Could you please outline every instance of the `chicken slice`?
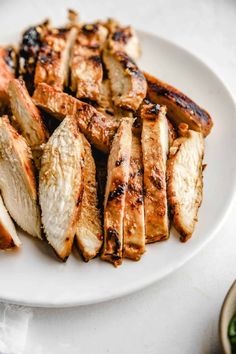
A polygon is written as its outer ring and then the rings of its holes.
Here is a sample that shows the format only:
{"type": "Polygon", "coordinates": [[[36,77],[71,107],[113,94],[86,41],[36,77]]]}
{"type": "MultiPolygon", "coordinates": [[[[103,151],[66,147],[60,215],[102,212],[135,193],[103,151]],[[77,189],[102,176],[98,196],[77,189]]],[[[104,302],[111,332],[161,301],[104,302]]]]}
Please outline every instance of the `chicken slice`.
{"type": "Polygon", "coordinates": [[[14,116],[14,123],[17,128],[23,136],[31,149],[36,166],[39,167],[40,165],[40,159],[42,152],[42,144],[46,143],[48,137],[48,133],[44,125],[41,113],[32,101],[32,100],[27,90],[23,80],[19,79],[20,80],[14,79],[10,81],[8,89],[10,100],[11,109],[14,116]]]}
{"type": "Polygon", "coordinates": [[[43,38],[47,32],[49,28],[49,23],[50,22],[46,21],[41,24],[35,26],[31,26],[23,32],[22,37],[19,47],[19,62],[18,69],[19,77],[23,79],[30,94],[31,95],[34,89],[34,79],[36,63],[37,61],[39,52],[42,45],[43,38]]]}
{"type": "Polygon", "coordinates": [[[124,245],[123,252],[125,257],[135,260],[139,260],[144,252],[145,250],[145,230],[144,215],[143,180],[143,166],[142,161],[141,138],[133,133],[132,138],[132,142],[130,162],[129,177],[128,185],[126,193],[125,205],[124,220],[124,245]]]}
{"type": "Polygon", "coordinates": [[[103,72],[102,63],[100,55],[98,50],[90,49],[76,44],[73,48],[71,67],[71,90],[76,93],[76,98],[87,98],[93,101],[97,101],[99,94],[99,90],[102,82],[103,72]]]}
{"type": "Polygon", "coordinates": [[[82,134],[82,138],[84,149],[84,161],[83,178],[84,190],[81,202],[81,208],[77,226],[76,231],[76,238],[75,238],[77,245],[80,250],[85,261],[88,261],[96,256],[100,249],[102,245],[103,241],[103,234],[101,222],[101,217],[100,212],[98,208],[97,187],[96,176],[96,168],[90,145],[86,139],[82,134]]]}
{"type": "Polygon", "coordinates": [[[0,47],[0,113],[4,112],[9,103],[8,89],[8,85],[11,79],[13,79],[15,75],[16,55],[15,50],[11,47],[0,47]]]}
{"type": "Polygon", "coordinates": [[[115,106],[113,102],[112,97],[110,81],[109,79],[104,79],[100,88],[100,93],[97,101],[98,105],[97,110],[107,117],[108,120],[114,120],[118,125],[122,117],[126,116],[126,117],[130,116],[132,112],[123,110],[124,109],[115,106]]]}
{"type": "Polygon", "coordinates": [[[102,113],[98,111],[92,106],[73,97],[65,93],[58,91],[46,84],[39,84],[36,89],[33,96],[34,102],[35,104],[57,118],[61,120],[67,115],[74,115],[79,128],[85,135],[89,142],[99,149],[105,152],[108,152],[110,148],[112,140],[117,130],[119,123],[111,117],[106,116],[102,113]]]}
{"type": "Polygon", "coordinates": [[[108,28],[109,32],[108,42],[108,46],[111,50],[116,51],[122,51],[128,54],[133,60],[137,60],[140,56],[141,52],[140,44],[136,33],[134,29],[130,26],[122,27],[118,22],[113,19],[108,19],[108,20],[104,25],[108,28]]]}
{"type": "Polygon", "coordinates": [[[64,86],[68,84],[69,65],[70,53],[72,47],[78,30],[74,27],[70,29],[65,28],[57,29],[49,29],[47,34],[44,36],[42,44],[39,53],[35,71],[34,83],[36,87],[40,83],[44,82],[54,87],[59,90],[63,90],[64,86]]]}
{"type": "Polygon", "coordinates": [[[199,106],[193,101],[183,93],[171,86],[150,75],[145,72],[145,78],[146,76],[148,86],[148,90],[147,94],[150,99],[154,102],[163,105],[167,105],[167,115],[174,125],[178,128],[179,124],[184,123],[188,125],[190,129],[201,132],[206,137],[210,132],[213,126],[213,122],[211,117],[208,112],[199,106]]]}
{"type": "Polygon", "coordinates": [[[27,144],[24,138],[18,134],[16,130],[11,126],[7,118],[4,117],[0,119],[0,187],[4,203],[11,216],[22,229],[33,236],[41,238],[41,228],[40,213],[37,196],[36,183],[31,157],[31,153],[27,144]]]}
{"type": "Polygon", "coordinates": [[[81,26],[72,50],[71,61],[71,90],[76,92],[76,98],[87,98],[94,101],[98,99],[102,82],[103,74],[102,60],[100,54],[107,36],[108,31],[105,27],[99,24],[89,24],[81,26]]]}
{"type": "Polygon", "coordinates": [[[141,110],[141,116],[143,121],[142,134],[142,145],[144,174],[144,206],[145,214],[146,236],[146,241],[147,243],[159,241],[167,239],[169,236],[169,224],[167,203],[166,180],[166,163],[169,146],[168,135],[168,123],[166,117],[166,107],[150,103],[144,103],[141,110]]]}
{"type": "Polygon", "coordinates": [[[147,89],[147,85],[146,80],[144,76],[137,66],[133,61],[126,53],[119,51],[104,50],[103,55],[103,59],[106,67],[108,71],[108,75],[111,82],[111,86],[114,105],[119,107],[130,110],[136,111],[139,107],[146,95],[147,89]]]}
{"type": "Polygon", "coordinates": [[[177,134],[175,129],[171,122],[168,120],[169,136],[169,146],[171,147],[174,141],[177,137],[177,134]]]}
{"type": "Polygon", "coordinates": [[[202,170],[202,163],[204,152],[204,142],[203,135],[190,129],[185,136],[176,139],[170,149],[169,159],[167,165],[167,184],[168,200],[173,221],[174,226],[180,234],[180,240],[183,242],[187,241],[192,235],[197,221],[198,208],[200,207],[202,200],[203,185],[202,170]]]}
{"type": "Polygon", "coordinates": [[[97,102],[100,107],[109,111],[112,113],[114,112],[114,108],[112,98],[111,92],[110,81],[109,79],[104,79],[101,84],[100,89],[99,95],[97,101],[97,102]]]}
{"type": "Polygon", "coordinates": [[[104,205],[104,246],[102,254],[102,259],[111,262],[116,266],[120,265],[122,262],[123,236],[123,227],[125,203],[125,198],[129,176],[129,170],[131,149],[132,137],[132,130],[133,118],[123,118],[118,129],[117,133],[114,138],[108,160],[108,171],[104,205]]]}
{"type": "Polygon", "coordinates": [[[73,115],[76,110],[76,103],[78,103],[78,108],[83,106],[85,103],[77,100],[72,96],[62,92],[45,83],[42,83],[37,86],[35,90],[32,98],[35,105],[59,120],[63,120],[66,115],[73,115]]]}
{"type": "Polygon", "coordinates": [[[83,143],[75,121],[73,117],[67,116],[49,139],[45,146],[41,161],[41,167],[39,179],[39,197],[42,214],[42,222],[46,237],[49,243],[53,248],[60,259],[66,261],[71,251],[76,229],[79,212],[83,190],[82,174],[84,154],[83,143]]]}
{"type": "Polygon", "coordinates": [[[14,247],[19,247],[21,246],[21,242],[16,232],[15,226],[8,213],[5,207],[1,195],[0,198],[0,250],[4,250],[13,248],[14,247]]]}

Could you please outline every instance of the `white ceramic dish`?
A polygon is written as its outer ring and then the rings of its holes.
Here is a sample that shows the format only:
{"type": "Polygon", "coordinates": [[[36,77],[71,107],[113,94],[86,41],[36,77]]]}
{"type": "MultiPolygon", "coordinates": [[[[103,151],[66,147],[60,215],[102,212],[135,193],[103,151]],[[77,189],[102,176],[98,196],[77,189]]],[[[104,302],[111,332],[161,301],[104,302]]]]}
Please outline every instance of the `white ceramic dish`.
{"type": "Polygon", "coordinates": [[[204,173],[204,198],[199,215],[199,222],[192,238],[185,244],[180,243],[174,231],[168,241],[147,246],[147,251],[140,262],[125,261],[121,267],[116,269],[109,264],[96,259],[87,264],[82,262],[77,256],[73,255],[64,264],[57,261],[48,246],[41,242],[26,236],[22,236],[23,246],[21,251],[17,253],[0,253],[0,300],[22,304],[37,306],[54,307],[62,307],[95,303],[118,297],[142,288],[164,277],[178,268],[193,256],[206,242],[210,240],[219,229],[231,205],[235,191],[236,175],[235,153],[236,149],[236,111],[234,102],[230,94],[218,77],[203,63],[193,55],[170,42],[149,34],[140,33],[143,55],[139,65],[145,70],[172,84],[187,94],[211,113],[215,124],[211,135],[207,138],[205,160],[208,166],[204,173]]]}
{"type": "Polygon", "coordinates": [[[231,347],[230,342],[228,336],[228,330],[229,324],[232,318],[236,313],[236,282],[235,280],[225,297],[221,310],[219,322],[219,332],[222,348],[225,354],[231,354],[231,347]]]}

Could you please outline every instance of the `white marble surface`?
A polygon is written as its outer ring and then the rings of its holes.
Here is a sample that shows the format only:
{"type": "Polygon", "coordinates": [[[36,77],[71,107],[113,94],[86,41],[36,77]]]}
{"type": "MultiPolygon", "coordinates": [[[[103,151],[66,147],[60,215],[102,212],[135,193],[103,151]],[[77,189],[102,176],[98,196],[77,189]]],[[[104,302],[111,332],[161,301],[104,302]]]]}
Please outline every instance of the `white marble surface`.
{"type": "MultiPolygon", "coordinates": [[[[97,305],[68,309],[34,309],[34,315],[30,325],[25,354],[78,354],[103,353],[120,354],[132,353],[141,354],[203,354],[220,353],[217,328],[219,312],[224,295],[235,278],[236,266],[236,202],[227,220],[215,238],[193,259],[172,275],[148,288],[137,293],[120,299],[97,305]]],[[[138,28],[158,34],[173,41],[190,50],[211,66],[225,82],[236,98],[236,1],[232,0],[175,0],[130,1],[126,0],[113,1],[109,0],[97,1],[88,0],[84,1],[21,1],[22,13],[14,12],[14,0],[0,0],[0,33],[5,32],[4,38],[8,41],[27,24],[36,22],[46,15],[63,20],[66,7],[74,8],[79,10],[85,19],[90,20],[106,16],[115,16],[125,23],[131,23],[138,28]]]]}

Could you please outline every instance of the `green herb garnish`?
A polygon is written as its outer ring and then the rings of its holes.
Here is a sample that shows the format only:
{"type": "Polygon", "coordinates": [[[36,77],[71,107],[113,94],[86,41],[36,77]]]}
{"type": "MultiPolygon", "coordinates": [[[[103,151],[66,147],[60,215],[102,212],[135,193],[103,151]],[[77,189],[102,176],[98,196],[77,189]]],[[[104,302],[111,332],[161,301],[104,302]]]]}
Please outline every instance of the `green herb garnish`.
{"type": "Polygon", "coordinates": [[[236,353],[236,315],[234,315],[229,324],[228,329],[228,336],[230,341],[232,353],[236,353]]]}

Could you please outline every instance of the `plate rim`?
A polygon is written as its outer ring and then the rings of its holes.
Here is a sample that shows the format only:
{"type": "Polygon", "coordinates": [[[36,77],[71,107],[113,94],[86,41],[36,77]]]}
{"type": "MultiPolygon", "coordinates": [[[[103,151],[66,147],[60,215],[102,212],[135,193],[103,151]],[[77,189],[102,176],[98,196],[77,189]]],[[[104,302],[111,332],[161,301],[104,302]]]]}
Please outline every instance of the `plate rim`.
{"type": "MultiPolygon", "coordinates": [[[[70,299],[63,301],[59,300],[51,301],[42,300],[30,301],[14,296],[9,296],[6,298],[0,294],[0,301],[4,303],[10,303],[29,307],[42,308],[66,308],[96,304],[120,298],[132,294],[153,284],[163,279],[178,270],[199,253],[215,236],[220,230],[226,221],[236,199],[236,178],[232,186],[232,194],[229,198],[229,202],[220,220],[216,222],[211,233],[206,234],[209,235],[198,245],[195,248],[190,254],[176,263],[174,268],[168,268],[158,276],[154,273],[148,276],[144,279],[139,280],[131,286],[127,286],[118,291],[117,289],[115,294],[110,293],[106,295],[100,295],[95,298],[90,298],[86,300],[80,299],[71,301],[70,299]]],[[[148,31],[136,29],[139,35],[151,37],[155,40],[157,40],[175,48],[194,58],[194,60],[207,69],[219,82],[232,103],[232,105],[236,117],[236,101],[227,83],[226,84],[218,73],[217,73],[206,63],[200,57],[183,46],[169,39],[150,32],[148,31]]]]}

